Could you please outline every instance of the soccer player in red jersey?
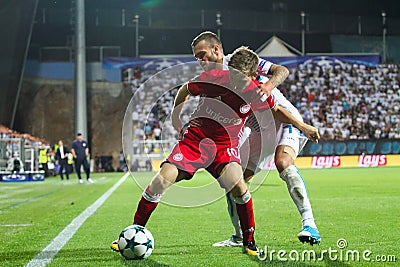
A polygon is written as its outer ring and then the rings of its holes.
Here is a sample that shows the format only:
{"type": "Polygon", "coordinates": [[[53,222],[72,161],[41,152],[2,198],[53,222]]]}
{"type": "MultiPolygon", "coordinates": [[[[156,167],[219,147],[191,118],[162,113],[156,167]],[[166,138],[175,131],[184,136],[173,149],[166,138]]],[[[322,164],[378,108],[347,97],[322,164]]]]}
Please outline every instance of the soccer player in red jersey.
{"type": "MultiPolygon", "coordinates": [[[[250,146],[250,155],[247,165],[244,163],[244,176],[246,181],[250,180],[254,174],[260,171],[260,166],[274,155],[275,164],[281,178],[287,185],[289,193],[301,216],[302,228],[297,236],[300,241],[310,243],[311,245],[320,243],[321,239],[319,232],[315,223],[312,209],[305,183],[301,174],[295,165],[295,160],[299,153],[307,142],[307,138],[317,143],[320,137],[317,131],[309,135],[298,125],[278,120],[274,120],[276,128],[270,127],[263,129],[259,126],[258,121],[252,114],[246,122],[246,130],[240,142],[244,143],[245,138],[250,146]],[[262,136],[271,136],[274,132],[276,135],[276,148],[271,152],[269,146],[259,146],[260,142],[266,139],[262,136]],[[251,129],[251,133],[246,131],[251,129]]],[[[276,87],[284,81],[290,72],[283,66],[278,65],[264,59],[260,59],[258,68],[259,72],[257,79],[262,82],[259,86],[266,95],[272,95],[277,105],[282,107],[291,114],[303,125],[302,118],[296,107],[292,105],[276,87]]],[[[201,33],[193,39],[192,46],[193,54],[200,64],[204,69],[219,68],[227,68],[231,55],[224,55],[221,41],[216,34],[207,31],[201,33]]],[[[230,239],[213,244],[213,246],[242,246],[242,237],[240,225],[237,215],[232,207],[234,203],[229,193],[227,196],[228,210],[235,232],[230,239]]]]}
{"type": "MultiPolygon", "coordinates": [[[[232,67],[237,69],[242,73],[240,77],[238,71],[212,70],[203,73],[198,77],[184,85],[179,91],[175,99],[173,116],[179,113],[178,103],[190,95],[201,95],[201,101],[195,114],[202,122],[202,127],[188,127],[185,131],[181,140],[177,143],[159,171],[143,193],[135,214],[133,223],[145,226],[150,216],[158,204],[164,192],[174,183],[184,179],[190,179],[199,168],[205,168],[216,178],[221,186],[234,197],[236,209],[239,217],[243,234],[243,246],[244,252],[250,255],[258,255],[259,250],[254,241],[254,232],[255,228],[253,207],[251,196],[244,181],[240,161],[238,144],[240,135],[246,118],[255,110],[273,108],[279,116],[285,116],[285,111],[278,108],[271,97],[262,103],[257,92],[257,84],[250,79],[256,77],[258,57],[254,52],[242,46],[232,54],[232,67]],[[234,88],[235,93],[227,88],[234,88]]],[[[116,249],[114,241],[111,248],[116,249]]],[[[179,128],[181,125],[173,125],[179,128]]],[[[291,114],[286,114],[289,118],[291,114]]]]}

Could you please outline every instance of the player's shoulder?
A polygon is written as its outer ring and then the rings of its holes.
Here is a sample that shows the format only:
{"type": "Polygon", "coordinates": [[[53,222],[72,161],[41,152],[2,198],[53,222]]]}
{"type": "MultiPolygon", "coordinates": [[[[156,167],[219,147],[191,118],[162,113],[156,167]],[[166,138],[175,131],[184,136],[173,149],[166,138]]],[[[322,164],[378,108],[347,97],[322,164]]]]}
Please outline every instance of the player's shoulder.
{"type": "Polygon", "coordinates": [[[194,81],[198,81],[215,82],[219,81],[223,82],[227,80],[229,76],[229,72],[228,70],[212,69],[213,70],[209,70],[202,73],[196,78],[198,79],[194,79],[194,81]]]}

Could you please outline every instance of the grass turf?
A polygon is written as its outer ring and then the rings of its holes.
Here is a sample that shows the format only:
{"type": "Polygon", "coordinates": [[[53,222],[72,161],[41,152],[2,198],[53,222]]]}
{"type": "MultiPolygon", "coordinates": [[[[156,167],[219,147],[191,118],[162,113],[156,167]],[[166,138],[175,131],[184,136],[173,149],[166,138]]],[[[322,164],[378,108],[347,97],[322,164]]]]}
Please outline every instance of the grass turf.
{"type": "MultiPolygon", "coordinates": [[[[183,208],[160,204],[153,214],[147,226],[155,238],[155,251],[146,261],[129,261],[109,249],[109,243],[116,238],[122,229],[132,222],[133,214],[142,191],[132,178],[128,178],[82,226],[59,252],[48,266],[397,266],[400,255],[398,247],[400,240],[399,228],[400,194],[400,168],[382,168],[302,170],[314,211],[314,215],[322,237],[321,245],[312,247],[297,240],[297,234],[301,227],[300,217],[288,194],[285,183],[279,178],[276,171],[271,171],[259,189],[252,193],[256,219],[256,239],[259,246],[267,251],[267,259],[263,261],[252,259],[241,253],[241,248],[213,248],[210,244],[228,238],[232,232],[224,198],[202,207],[183,208]],[[302,254],[315,253],[317,260],[302,260],[302,254]],[[341,237],[347,241],[347,247],[339,250],[337,242],[341,237]],[[368,262],[362,259],[362,253],[367,250],[371,251],[368,262]],[[360,260],[353,260],[352,255],[354,251],[360,252],[360,260]],[[393,254],[398,262],[376,262],[378,258],[393,261],[393,254]]],[[[78,184],[75,174],[71,176],[70,181],[61,181],[57,178],[49,178],[42,182],[20,183],[0,183],[0,266],[24,266],[43,249],[77,216],[100,197],[122,177],[122,173],[93,173],[94,185],[78,184]]],[[[183,186],[195,187],[211,181],[205,173],[199,173],[192,181],[184,182],[183,186]]],[[[147,180],[152,178],[153,173],[134,173],[135,177],[147,180]]]]}

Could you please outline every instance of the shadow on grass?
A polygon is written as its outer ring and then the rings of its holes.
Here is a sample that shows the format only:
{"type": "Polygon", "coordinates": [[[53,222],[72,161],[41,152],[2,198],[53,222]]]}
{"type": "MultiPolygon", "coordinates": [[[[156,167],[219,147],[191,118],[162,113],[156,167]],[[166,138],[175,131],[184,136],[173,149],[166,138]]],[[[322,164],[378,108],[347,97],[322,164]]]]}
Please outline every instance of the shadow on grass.
{"type": "Polygon", "coordinates": [[[263,183],[263,184],[258,185],[261,187],[279,187],[282,185],[276,184],[263,183]]]}
{"type": "Polygon", "coordinates": [[[139,266],[154,267],[166,267],[171,266],[165,264],[159,263],[149,258],[148,259],[140,260],[130,260],[122,259],[121,262],[123,265],[128,266],[139,266]]]}

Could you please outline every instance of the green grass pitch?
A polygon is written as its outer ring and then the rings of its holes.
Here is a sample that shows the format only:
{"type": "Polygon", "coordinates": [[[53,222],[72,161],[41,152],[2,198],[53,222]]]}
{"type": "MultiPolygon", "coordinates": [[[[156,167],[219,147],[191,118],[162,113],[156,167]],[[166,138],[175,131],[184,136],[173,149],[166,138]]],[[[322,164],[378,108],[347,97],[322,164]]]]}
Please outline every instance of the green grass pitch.
{"type": "MultiPolygon", "coordinates": [[[[228,238],[233,233],[227,213],[225,198],[204,206],[191,208],[183,208],[162,204],[157,207],[147,226],[155,238],[155,249],[148,259],[140,261],[130,261],[123,259],[121,255],[109,249],[109,243],[117,237],[123,228],[132,222],[133,214],[142,191],[131,177],[127,178],[93,215],[88,218],[47,266],[399,266],[400,222],[400,167],[379,168],[300,170],[307,185],[317,224],[322,236],[321,246],[311,246],[297,241],[297,234],[301,227],[300,217],[287,191],[285,183],[279,178],[276,171],[271,171],[262,185],[252,193],[256,219],[256,242],[262,249],[267,248],[266,260],[252,259],[241,253],[241,248],[212,248],[212,243],[228,238]],[[347,247],[340,249],[337,245],[338,239],[346,239],[347,247]],[[307,253],[315,253],[316,258],[308,260],[307,253]],[[363,259],[363,253],[368,258],[369,262],[363,259]],[[356,250],[359,254],[359,261],[356,256],[356,250]]],[[[94,185],[78,184],[76,176],[72,175],[69,181],[62,181],[57,177],[52,177],[43,182],[19,183],[0,183],[0,266],[24,266],[48,245],[74,219],[98,199],[122,177],[122,173],[97,173],[93,175],[94,185]]],[[[188,187],[210,181],[205,173],[199,173],[192,181],[186,182],[188,187]]],[[[133,173],[136,178],[151,179],[153,173],[133,173]]]]}

